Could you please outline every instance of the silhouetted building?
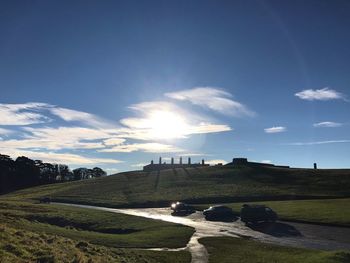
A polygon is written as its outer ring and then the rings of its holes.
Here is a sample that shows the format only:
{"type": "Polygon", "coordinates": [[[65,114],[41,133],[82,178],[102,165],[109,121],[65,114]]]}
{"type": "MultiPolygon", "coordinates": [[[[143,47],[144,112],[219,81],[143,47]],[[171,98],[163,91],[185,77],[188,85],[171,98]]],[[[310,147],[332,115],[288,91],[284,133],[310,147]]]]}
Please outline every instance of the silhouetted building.
{"type": "Polygon", "coordinates": [[[175,164],[174,162],[174,158],[172,156],[170,165],[165,162],[162,163],[162,157],[159,157],[159,162],[158,164],[154,164],[153,159],[150,164],[144,166],[143,169],[145,171],[154,171],[167,169],[182,168],[189,168],[205,166],[209,166],[209,164],[205,164],[204,160],[203,158],[202,163],[196,163],[192,164],[191,162],[191,158],[189,156],[188,161],[188,163],[187,164],[183,164],[182,161],[182,157],[179,158],[179,164],[175,164]]]}
{"type": "Polygon", "coordinates": [[[247,158],[233,158],[232,162],[225,165],[241,166],[254,167],[271,167],[286,168],[290,168],[289,166],[285,166],[270,164],[266,163],[250,162],[249,162],[247,158]]]}
{"type": "Polygon", "coordinates": [[[315,170],[316,168],[317,170],[317,163],[315,163],[313,165],[315,170]]]}
{"type": "Polygon", "coordinates": [[[248,162],[247,158],[233,158],[232,163],[234,165],[240,165],[244,164],[243,165],[248,163],[248,162]]]}

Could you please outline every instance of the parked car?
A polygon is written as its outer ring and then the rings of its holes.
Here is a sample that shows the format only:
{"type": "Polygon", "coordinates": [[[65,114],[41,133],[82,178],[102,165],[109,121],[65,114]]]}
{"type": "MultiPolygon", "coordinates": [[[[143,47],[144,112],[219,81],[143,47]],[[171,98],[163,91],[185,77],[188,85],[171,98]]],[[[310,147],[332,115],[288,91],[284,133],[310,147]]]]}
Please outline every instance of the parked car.
{"type": "Polygon", "coordinates": [[[181,202],[176,202],[171,204],[171,210],[173,210],[172,214],[189,214],[195,212],[195,209],[191,205],[181,202]]]}
{"type": "Polygon", "coordinates": [[[241,214],[241,221],[245,223],[250,223],[255,224],[261,222],[275,222],[277,219],[277,214],[270,208],[264,205],[252,205],[244,204],[241,209],[240,216],[241,214]]]}
{"type": "Polygon", "coordinates": [[[217,219],[219,220],[226,219],[230,219],[234,217],[234,215],[232,209],[226,206],[222,205],[215,205],[217,206],[212,206],[205,210],[203,212],[204,215],[206,220],[213,220],[217,219]]]}
{"type": "Polygon", "coordinates": [[[51,202],[51,198],[49,197],[43,197],[39,199],[39,203],[47,203],[47,204],[51,202]]]}

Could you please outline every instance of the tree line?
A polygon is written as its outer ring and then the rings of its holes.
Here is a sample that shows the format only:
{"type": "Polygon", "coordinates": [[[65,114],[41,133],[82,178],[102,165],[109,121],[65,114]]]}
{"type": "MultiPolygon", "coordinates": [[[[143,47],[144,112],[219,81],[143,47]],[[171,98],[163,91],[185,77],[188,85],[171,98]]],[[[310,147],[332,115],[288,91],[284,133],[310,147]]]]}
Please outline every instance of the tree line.
{"type": "Polygon", "coordinates": [[[106,176],[106,172],[98,167],[91,169],[81,167],[71,171],[67,165],[63,164],[46,163],[40,160],[33,160],[24,156],[17,157],[14,161],[10,156],[0,154],[0,194],[1,194],[20,189],[39,185],[78,180],[94,178],[104,176],[106,176]]]}

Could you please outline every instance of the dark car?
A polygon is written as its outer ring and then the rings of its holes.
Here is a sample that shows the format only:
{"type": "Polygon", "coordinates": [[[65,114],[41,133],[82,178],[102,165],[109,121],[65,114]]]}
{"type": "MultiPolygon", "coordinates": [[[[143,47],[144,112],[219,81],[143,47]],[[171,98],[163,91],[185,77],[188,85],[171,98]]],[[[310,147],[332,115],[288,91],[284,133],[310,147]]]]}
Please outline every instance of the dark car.
{"type": "Polygon", "coordinates": [[[241,221],[247,224],[250,223],[255,224],[263,222],[275,222],[277,219],[277,214],[270,208],[264,205],[252,205],[244,204],[241,209],[241,214],[240,212],[241,217],[241,221]]]}
{"type": "Polygon", "coordinates": [[[44,197],[39,199],[39,203],[47,203],[47,204],[51,202],[51,198],[49,197],[44,197]]]}
{"type": "Polygon", "coordinates": [[[192,206],[182,202],[176,202],[171,204],[171,210],[173,210],[172,214],[178,215],[183,214],[189,214],[195,212],[195,210],[192,206]]]}
{"type": "Polygon", "coordinates": [[[216,206],[212,206],[205,210],[203,212],[204,215],[206,220],[215,220],[232,219],[234,216],[232,209],[226,206],[222,205],[218,205],[216,206]]]}

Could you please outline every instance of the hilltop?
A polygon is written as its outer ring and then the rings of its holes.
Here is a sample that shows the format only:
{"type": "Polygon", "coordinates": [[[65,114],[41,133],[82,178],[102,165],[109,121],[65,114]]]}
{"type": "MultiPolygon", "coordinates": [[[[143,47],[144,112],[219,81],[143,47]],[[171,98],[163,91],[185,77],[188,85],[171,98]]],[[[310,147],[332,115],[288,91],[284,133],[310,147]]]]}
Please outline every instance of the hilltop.
{"type": "Polygon", "coordinates": [[[184,200],[188,202],[197,203],[266,200],[276,200],[350,197],[350,169],[305,169],[268,166],[263,167],[245,166],[203,166],[205,167],[182,168],[154,171],[133,171],[121,173],[105,177],[80,181],[48,185],[22,190],[2,197],[6,199],[38,199],[44,196],[49,196],[56,201],[89,204],[113,207],[126,207],[159,206],[166,205],[175,200],[184,200]]]}

